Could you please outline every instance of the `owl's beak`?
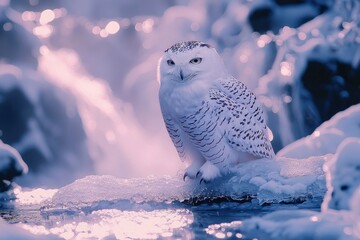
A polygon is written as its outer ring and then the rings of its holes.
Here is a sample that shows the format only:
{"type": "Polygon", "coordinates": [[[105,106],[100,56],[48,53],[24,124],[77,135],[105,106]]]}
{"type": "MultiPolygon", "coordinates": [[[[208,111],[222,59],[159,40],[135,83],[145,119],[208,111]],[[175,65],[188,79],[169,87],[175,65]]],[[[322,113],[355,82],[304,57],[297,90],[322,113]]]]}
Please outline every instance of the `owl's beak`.
{"type": "Polygon", "coordinates": [[[178,76],[180,79],[180,80],[184,82],[187,81],[196,75],[197,74],[189,74],[186,70],[187,70],[185,67],[185,72],[182,68],[179,68],[178,75],[178,76]]]}
{"type": "Polygon", "coordinates": [[[184,77],[182,69],[180,69],[180,76],[181,80],[184,80],[184,77]]]}

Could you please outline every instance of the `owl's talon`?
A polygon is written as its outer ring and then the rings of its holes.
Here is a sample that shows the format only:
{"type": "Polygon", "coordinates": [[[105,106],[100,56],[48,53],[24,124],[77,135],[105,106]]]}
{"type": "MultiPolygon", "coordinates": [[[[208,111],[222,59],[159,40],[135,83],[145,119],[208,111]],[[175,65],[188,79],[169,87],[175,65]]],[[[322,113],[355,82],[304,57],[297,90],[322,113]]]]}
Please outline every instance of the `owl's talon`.
{"type": "Polygon", "coordinates": [[[198,171],[196,175],[196,177],[197,179],[200,173],[200,171],[198,171]]]}

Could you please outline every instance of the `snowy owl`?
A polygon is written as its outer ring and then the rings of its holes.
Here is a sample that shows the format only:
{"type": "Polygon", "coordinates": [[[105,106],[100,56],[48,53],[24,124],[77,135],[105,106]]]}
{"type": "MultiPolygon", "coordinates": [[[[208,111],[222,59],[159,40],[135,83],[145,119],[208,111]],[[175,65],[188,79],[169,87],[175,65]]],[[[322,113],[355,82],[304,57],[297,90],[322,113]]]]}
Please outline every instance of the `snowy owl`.
{"type": "Polygon", "coordinates": [[[192,179],[199,178],[201,182],[208,182],[223,174],[229,173],[234,166],[240,163],[261,158],[274,158],[274,153],[271,145],[272,133],[266,125],[261,107],[254,94],[242,83],[227,73],[223,61],[214,48],[205,43],[197,41],[188,41],[175,44],[166,50],[159,62],[158,71],[158,76],[160,84],[159,99],[163,118],[170,137],[181,159],[189,163],[183,178],[188,177],[192,179]]]}

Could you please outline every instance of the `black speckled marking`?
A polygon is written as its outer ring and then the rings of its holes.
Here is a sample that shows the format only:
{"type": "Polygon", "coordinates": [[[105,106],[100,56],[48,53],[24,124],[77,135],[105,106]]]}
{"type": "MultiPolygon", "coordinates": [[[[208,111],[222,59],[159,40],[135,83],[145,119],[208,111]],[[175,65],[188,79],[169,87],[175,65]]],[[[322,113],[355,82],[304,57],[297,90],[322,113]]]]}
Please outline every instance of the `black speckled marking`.
{"type": "Polygon", "coordinates": [[[164,51],[166,52],[170,51],[173,53],[185,52],[193,49],[197,47],[206,47],[210,48],[212,47],[208,44],[204,43],[200,41],[187,41],[183,42],[177,43],[173,45],[169,48],[164,51]]]}

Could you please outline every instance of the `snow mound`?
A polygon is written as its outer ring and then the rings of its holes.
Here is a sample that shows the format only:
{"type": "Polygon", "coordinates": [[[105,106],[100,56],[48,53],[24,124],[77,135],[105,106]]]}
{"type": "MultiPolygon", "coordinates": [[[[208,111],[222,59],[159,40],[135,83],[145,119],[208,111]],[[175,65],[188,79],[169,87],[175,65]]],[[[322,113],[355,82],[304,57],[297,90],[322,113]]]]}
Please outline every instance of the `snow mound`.
{"type": "Polygon", "coordinates": [[[319,156],[331,153],[334,153],[341,142],[348,137],[360,137],[360,104],[352,106],[345,110],[336,114],[329,120],[325,122],[315,130],[312,134],[293,143],[288,145],[277,153],[277,156],[281,157],[298,158],[307,158],[311,156],[319,156]]]}
{"type": "MultiPolygon", "coordinates": [[[[337,151],[333,159],[325,164],[324,169],[325,169],[327,178],[328,190],[322,206],[324,210],[329,208],[339,210],[343,209],[348,210],[350,209],[350,201],[356,189],[360,188],[360,138],[348,138],[342,142],[337,151]]],[[[359,207],[360,206],[360,202],[358,202],[359,207]]]]}

